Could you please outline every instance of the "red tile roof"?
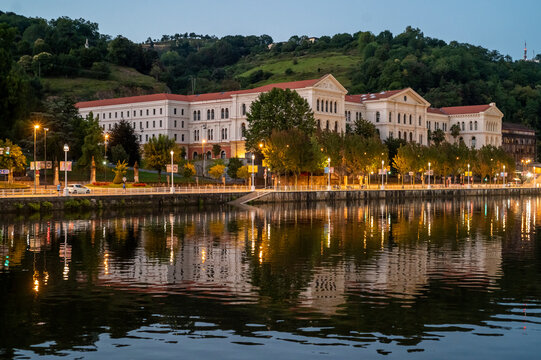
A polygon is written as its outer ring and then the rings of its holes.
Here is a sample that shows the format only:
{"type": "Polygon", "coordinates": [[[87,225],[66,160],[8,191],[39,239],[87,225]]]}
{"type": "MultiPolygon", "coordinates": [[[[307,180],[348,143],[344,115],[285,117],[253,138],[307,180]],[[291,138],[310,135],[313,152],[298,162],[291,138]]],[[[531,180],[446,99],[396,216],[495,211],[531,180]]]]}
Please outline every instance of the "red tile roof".
{"type": "Polygon", "coordinates": [[[361,103],[365,101],[377,100],[391,97],[392,96],[403,91],[406,89],[402,89],[398,90],[384,91],[377,93],[372,93],[356,95],[346,95],[345,100],[345,101],[350,102],[361,103]]]}
{"type": "Polygon", "coordinates": [[[487,103],[486,105],[482,105],[460,106],[451,107],[433,108],[428,108],[427,111],[429,113],[448,115],[472,114],[480,113],[486,111],[491,105],[487,103]]]}
{"type": "Polygon", "coordinates": [[[313,86],[322,79],[312,79],[299,81],[270,84],[251,89],[224,92],[190,95],[186,95],[164,94],[166,93],[128,97],[80,102],[76,104],[76,107],[81,108],[116,105],[134,103],[146,102],[164,100],[172,100],[190,102],[206,101],[227,99],[236,94],[250,94],[270,91],[274,88],[287,89],[298,89],[313,86]]]}

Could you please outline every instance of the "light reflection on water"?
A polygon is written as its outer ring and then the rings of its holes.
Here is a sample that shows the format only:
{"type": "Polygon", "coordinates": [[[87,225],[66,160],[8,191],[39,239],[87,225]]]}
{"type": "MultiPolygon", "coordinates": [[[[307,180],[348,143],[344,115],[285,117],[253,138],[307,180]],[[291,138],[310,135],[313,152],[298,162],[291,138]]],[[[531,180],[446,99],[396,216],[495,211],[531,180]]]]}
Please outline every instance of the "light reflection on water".
{"type": "Polygon", "coordinates": [[[150,353],[162,358],[176,358],[181,348],[184,357],[232,358],[378,357],[382,354],[399,358],[407,354],[418,358],[451,357],[527,358],[535,354],[541,328],[540,250],[536,231],[540,198],[478,199],[423,203],[382,203],[358,204],[265,206],[246,210],[222,209],[195,212],[185,210],[115,214],[86,214],[70,220],[55,216],[31,219],[21,217],[0,219],[0,264],[1,304],[0,355],[21,357],[52,356],[148,358],[150,353]]]}

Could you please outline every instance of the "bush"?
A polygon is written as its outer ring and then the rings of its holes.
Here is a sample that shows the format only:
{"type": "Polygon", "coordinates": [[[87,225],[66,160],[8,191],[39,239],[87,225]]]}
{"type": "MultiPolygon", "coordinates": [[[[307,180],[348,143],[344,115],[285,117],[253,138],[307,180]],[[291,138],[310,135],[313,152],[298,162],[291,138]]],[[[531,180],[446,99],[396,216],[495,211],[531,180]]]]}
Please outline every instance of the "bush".
{"type": "Polygon", "coordinates": [[[287,68],[285,71],[285,74],[288,75],[292,75],[294,73],[292,69],[291,68],[287,68]]]}
{"type": "Polygon", "coordinates": [[[86,199],[80,201],[79,205],[84,208],[89,208],[91,207],[91,203],[90,200],[86,199]]]}
{"type": "Polygon", "coordinates": [[[45,201],[41,203],[41,209],[44,211],[48,211],[52,210],[53,206],[53,204],[51,202],[45,201]]]}
{"type": "Polygon", "coordinates": [[[28,203],[27,205],[30,210],[35,211],[40,211],[40,204],[39,202],[37,203],[28,203]]]}
{"type": "Polygon", "coordinates": [[[65,209],[71,209],[69,210],[77,209],[80,207],[80,203],[79,201],[74,199],[69,199],[71,200],[67,200],[64,204],[65,209]]]}
{"type": "Polygon", "coordinates": [[[22,210],[24,208],[24,204],[17,202],[13,204],[14,208],[17,210],[22,210]]]}

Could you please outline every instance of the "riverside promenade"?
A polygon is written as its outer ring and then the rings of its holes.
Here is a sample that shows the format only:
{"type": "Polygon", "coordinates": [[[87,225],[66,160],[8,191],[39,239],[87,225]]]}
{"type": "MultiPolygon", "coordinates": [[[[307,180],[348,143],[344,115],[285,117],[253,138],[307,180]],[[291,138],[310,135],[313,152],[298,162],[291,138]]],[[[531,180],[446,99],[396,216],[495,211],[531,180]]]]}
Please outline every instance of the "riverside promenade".
{"type": "Polygon", "coordinates": [[[169,206],[197,206],[218,205],[231,203],[235,205],[248,204],[288,203],[293,202],[302,203],[343,201],[350,202],[376,200],[412,200],[412,201],[474,197],[518,196],[524,195],[533,196],[541,194],[541,188],[524,186],[512,187],[489,185],[442,187],[427,188],[426,186],[403,187],[399,185],[392,185],[381,189],[377,187],[366,189],[359,188],[287,187],[276,189],[260,189],[253,191],[248,187],[176,187],[172,193],[169,187],[158,187],[143,189],[92,189],[90,194],[72,194],[68,196],[59,196],[56,190],[44,189],[34,192],[30,189],[13,191],[7,190],[0,192],[0,212],[13,212],[28,208],[36,208],[39,203],[42,209],[57,210],[80,207],[89,208],[151,208],[169,206]]]}

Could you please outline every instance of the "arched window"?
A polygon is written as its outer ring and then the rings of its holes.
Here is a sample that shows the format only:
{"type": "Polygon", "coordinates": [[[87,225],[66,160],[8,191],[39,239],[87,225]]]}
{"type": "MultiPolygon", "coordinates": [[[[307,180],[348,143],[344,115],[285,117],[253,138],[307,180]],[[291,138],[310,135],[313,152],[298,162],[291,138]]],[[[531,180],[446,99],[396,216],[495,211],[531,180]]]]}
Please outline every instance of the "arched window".
{"type": "Polygon", "coordinates": [[[194,109],[193,116],[193,120],[196,121],[197,119],[197,113],[194,109]]]}
{"type": "Polygon", "coordinates": [[[328,112],[328,99],[325,103],[325,111],[328,112]]]}
{"type": "Polygon", "coordinates": [[[476,136],[472,137],[471,142],[471,146],[472,148],[476,148],[476,137],[474,137],[476,136]]]}
{"type": "Polygon", "coordinates": [[[212,159],[212,155],[211,151],[207,151],[206,155],[206,159],[212,159]]]}
{"type": "Polygon", "coordinates": [[[337,103],[335,100],[334,105],[334,113],[337,113],[337,103]]]}
{"type": "Polygon", "coordinates": [[[229,117],[229,111],[227,107],[225,110],[225,118],[228,119],[229,117]]]}
{"type": "Polygon", "coordinates": [[[225,132],[225,138],[223,139],[227,139],[228,137],[228,130],[226,127],[225,132]]]}
{"type": "MultiPolygon", "coordinates": [[[[401,115],[402,114],[398,113],[397,118],[397,123],[400,124],[401,122],[401,115]]],[[[400,139],[400,134],[399,137],[400,139]]]]}
{"type": "Polygon", "coordinates": [[[207,113],[207,120],[210,120],[210,111],[208,108],[207,113]]]}
{"type": "Polygon", "coordinates": [[[471,132],[472,128],[472,121],[470,121],[469,124],[469,129],[471,132]]]}
{"type": "Polygon", "coordinates": [[[335,121],[334,131],[337,132],[338,132],[338,123],[339,122],[335,121]]]}
{"type": "Polygon", "coordinates": [[[225,111],[223,107],[221,110],[221,119],[224,119],[225,117],[225,111]]]}
{"type": "Polygon", "coordinates": [[[211,111],[211,118],[213,121],[215,117],[214,110],[213,108],[211,111]]]}
{"type": "Polygon", "coordinates": [[[401,131],[398,131],[398,139],[401,139],[401,131]]]}
{"type": "Polygon", "coordinates": [[[422,121],[422,117],[420,115],[418,121],[418,126],[421,126],[422,121]]]}
{"type": "Polygon", "coordinates": [[[317,107],[316,108],[318,112],[320,109],[320,101],[321,100],[317,99],[317,107]]]}
{"type": "Polygon", "coordinates": [[[194,141],[195,141],[199,140],[197,138],[197,130],[194,130],[194,134],[193,135],[194,141]]]}
{"type": "Polygon", "coordinates": [[[246,115],[246,104],[242,104],[242,115],[246,115]]]}
{"type": "Polygon", "coordinates": [[[413,140],[413,136],[412,132],[410,132],[409,141],[412,142],[413,140]]]}
{"type": "Polygon", "coordinates": [[[321,120],[319,119],[318,118],[317,123],[318,128],[321,128],[321,120]]]}
{"type": "Polygon", "coordinates": [[[191,158],[195,160],[196,158],[197,160],[198,154],[197,152],[193,152],[193,157],[191,158]]]}
{"type": "Polygon", "coordinates": [[[226,159],[226,153],[223,149],[220,154],[221,159],[226,159]]]}
{"type": "Polygon", "coordinates": [[[412,125],[412,116],[410,113],[409,118],[409,124],[412,125]]]}
{"type": "Polygon", "coordinates": [[[462,131],[465,131],[465,123],[463,122],[461,123],[462,127],[462,131]]]}
{"type": "Polygon", "coordinates": [[[476,120],[474,123],[474,130],[478,130],[478,123],[476,120]]]}
{"type": "Polygon", "coordinates": [[[201,120],[201,113],[199,109],[197,112],[197,120],[201,120]]]}
{"type": "Polygon", "coordinates": [[[380,121],[380,112],[378,112],[380,111],[376,112],[376,123],[379,123],[380,121]]]}

